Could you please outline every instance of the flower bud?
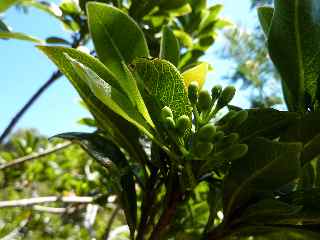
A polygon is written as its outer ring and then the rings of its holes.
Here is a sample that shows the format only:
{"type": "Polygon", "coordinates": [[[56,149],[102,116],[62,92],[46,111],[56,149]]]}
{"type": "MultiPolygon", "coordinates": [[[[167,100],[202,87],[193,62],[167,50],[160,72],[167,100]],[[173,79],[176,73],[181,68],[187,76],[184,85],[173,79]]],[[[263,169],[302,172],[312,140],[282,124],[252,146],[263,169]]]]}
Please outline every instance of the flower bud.
{"type": "Polygon", "coordinates": [[[171,109],[168,107],[166,106],[162,108],[161,113],[161,117],[164,121],[167,117],[173,118],[173,114],[171,109]]]}
{"type": "Polygon", "coordinates": [[[210,106],[211,108],[212,99],[208,91],[206,90],[202,90],[201,92],[200,90],[198,101],[198,106],[200,110],[200,111],[204,111],[209,110],[210,106]]]}
{"type": "Polygon", "coordinates": [[[218,99],[217,106],[218,109],[220,109],[229,104],[229,103],[233,98],[235,94],[236,89],[232,86],[227,86],[229,87],[224,88],[220,95],[218,99]]]}
{"type": "Polygon", "coordinates": [[[221,141],[222,139],[223,141],[224,136],[224,132],[220,131],[219,131],[217,132],[216,132],[212,138],[212,142],[217,143],[221,141]]]}
{"type": "Polygon", "coordinates": [[[183,115],[181,116],[177,119],[175,128],[176,128],[178,135],[183,136],[185,134],[186,130],[190,128],[192,123],[191,122],[190,118],[188,117],[189,116],[183,115]]]}
{"type": "Polygon", "coordinates": [[[240,126],[243,122],[247,120],[248,116],[248,112],[246,110],[242,110],[238,112],[237,112],[235,116],[231,119],[229,123],[232,128],[236,128],[240,126]]]}
{"type": "Polygon", "coordinates": [[[221,94],[222,88],[220,85],[218,85],[214,86],[211,90],[211,92],[212,100],[215,101],[219,98],[220,94],[221,94]]]}
{"type": "Polygon", "coordinates": [[[214,135],[216,131],[216,129],[214,125],[209,123],[205,125],[200,128],[198,132],[198,138],[203,141],[210,141],[214,135]]]}
{"type": "Polygon", "coordinates": [[[213,148],[213,144],[209,142],[197,142],[195,148],[195,154],[198,156],[202,158],[207,156],[212,152],[213,148]]]}
{"type": "Polygon", "coordinates": [[[218,154],[218,156],[230,161],[240,158],[246,154],[248,150],[248,148],[246,144],[236,144],[227,148],[218,154]]]}
{"type": "Polygon", "coordinates": [[[196,81],[192,81],[194,82],[191,82],[188,88],[188,97],[191,103],[192,104],[196,104],[198,99],[199,87],[198,83],[196,81]]]}
{"type": "Polygon", "coordinates": [[[236,111],[232,110],[231,110],[221,118],[217,123],[217,125],[223,125],[229,122],[237,113],[236,111]]]}
{"type": "Polygon", "coordinates": [[[166,129],[170,130],[175,128],[175,122],[173,118],[171,117],[166,117],[163,122],[164,125],[166,129]]]}

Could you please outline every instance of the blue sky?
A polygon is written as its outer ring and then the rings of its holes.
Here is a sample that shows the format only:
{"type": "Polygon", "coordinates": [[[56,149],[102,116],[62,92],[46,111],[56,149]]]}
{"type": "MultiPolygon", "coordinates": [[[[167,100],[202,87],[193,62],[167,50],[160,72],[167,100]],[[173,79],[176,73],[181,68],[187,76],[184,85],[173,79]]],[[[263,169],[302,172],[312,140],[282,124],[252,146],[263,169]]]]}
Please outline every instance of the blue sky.
{"type": "MultiPolygon", "coordinates": [[[[1,133],[14,115],[40,86],[48,79],[52,72],[56,69],[54,65],[30,43],[18,41],[4,41],[0,40],[0,131],[1,133]]],[[[70,84],[65,78],[61,78],[52,85],[29,110],[18,124],[16,129],[23,128],[37,128],[43,134],[50,136],[59,133],[69,131],[81,131],[88,130],[75,122],[79,119],[90,115],[78,103],[79,98],[77,94],[70,84]]],[[[43,39],[49,36],[58,35],[68,37],[59,22],[51,17],[37,10],[31,9],[28,15],[26,15],[11,8],[5,15],[4,21],[16,31],[24,32],[43,39]]],[[[210,3],[222,3],[226,7],[220,15],[244,26],[251,26],[257,22],[257,20],[254,12],[249,12],[249,0],[214,0],[210,3]]],[[[224,73],[230,69],[231,65],[227,60],[218,59],[217,51],[223,44],[223,39],[217,41],[215,45],[204,58],[207,61],[214,65],[215,71],[209,74],[207,86],[211,86],[218,81],[224,73]]],[[[245,105],[244,98],[240,96],[235,100],[245,105]]]]}

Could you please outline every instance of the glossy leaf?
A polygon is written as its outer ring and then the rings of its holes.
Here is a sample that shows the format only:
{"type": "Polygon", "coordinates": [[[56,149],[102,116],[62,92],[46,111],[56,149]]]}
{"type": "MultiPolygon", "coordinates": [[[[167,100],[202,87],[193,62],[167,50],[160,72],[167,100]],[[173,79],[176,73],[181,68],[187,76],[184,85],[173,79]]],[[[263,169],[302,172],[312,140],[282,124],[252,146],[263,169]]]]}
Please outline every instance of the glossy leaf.
{"type": "Polygon", "coordinates": [[[231,132],[235,131],[240,134],[241,141],[247,141],[251,139],[256,137],[275,138],[281,135],[281,133],[289,127],[291,123],[300,118],[299,114],[282,111],[278,111],[273,109],[248,109],[248,117],[246,121],[240,127],[236,129],[226,129],[227,132],[231,132]]]}
{"type": "Polygon", "coordinates": [[[259,7],[258,10],[258,15],[259,19],[262,29],[264,32],[266,36],[268,36],[270,27],[271,25],[272,19],[274,12],[274,8],[264,6],[266,7],[259,7]]]}
{"type": "Polygon", "coordinates": [[[294,0],[290,1],[282,0],[276,0],[274,14],[268,36],[268,45],[271,58],[275,65],[281,75],[286,103],[290,111],[296,111],[305,112],[308,108],[312,108],[317,102],[318,81],[320,73],[320,59],[318,56],[320,53],[320,14],[318,0],[294,0]]]}
{"type": "Polygon", "coordinates": [[[132,62],[135,57],[146,57],[149,55],[147,45],[143,33],[137,24],[127,15],[120,10],[105,4],[91,2],[87,4],[88,16],[88,23],[95,47],[99,58],[117,78],[118,82],[133,104],[136,104],[138,109],[152,127],[154,125],[149,115],[146,107],[140,94],[135,80],[126,65],[127,64],[132,62]]]}
{"type": "Polygon", "coordinates": [[[299,143],[283,143],[272,141],[262,138],[253,139],[248,145],[249,151],[244,157],[234,161],[228,176],[224,179],[224,212],[226,217],[229,218],[233,212],[240,208],[245,204],[253,197],[258,195],[264,192],[273,191],[298,177],[301,163],[299,159],[302,149],[302,145],[299,143]]]}
{"type": "Polygon", "coordinates": [[[110,84],[113,88],[118,89],[121,93],[121,88],[114,79],[112,74],[108,70],[99,60],[85,53],[71,48],[39,46],[38,48],[44,52],[58,67],[67,77],[78,92],[97,122],[98,127],[109,133],[115,140],[118,144],[128,151],[131,157],[137,161],[142,161],[145,157],[138,140],[139,138],[139,133],[135,127],[106,107],[101,101],[96,98],[88,86],[78,75],[74,70],[70,62],[66,57],[66,53],[68,55],[82,64],[88,66],[98,74],[102,78],[110,84]]]}
{"type": "Polygon", "coordinates": [[[127,222],[129,226],[131,233],[134,233],[136,225],[137,219],[137,198],[135,188],[135,184],[133,174],[127,161],[124,154],[120,150],[111,140],[98,134],[80,133],[71,132],[57,135],[54,137],[57,137],[73,141],[78,143],[96,160],[105,167],[110,168],[110,164],[109,161],[112,161],[117,167],[119,171],[121,189],[119,195],[121,200],[121,204],[124,210],[126,217],[127,222]]]}
{"type": "Polygon", "coordinates": [[[185,115],[189,116],[191,112],[190,110],[190,106],[184,84],[183,79],[179,72],[172,64],[165,60],[157,59],[150,60],[143,58],[139,58],[134,63],[134,69],[139,75],[143,81],[145,87],[147,91],[155,100],[159,105],[159,109],[154,111],[160,111],[165,106],[170,107],[173,113],[175,119],[180,116],[185,115]]]}
{"type": "Polygon", "coordinates": [[[209,64],[204,62],[203,62],[189,69],[182,73],[182,76],[184,80],[184,84],[187,89],[188,87],[192,81],[196,81],[199,85],[200,90],[203,86],[206,80],[207,74],[208,74],[209,64]]]}
{"type": "Polygon", "coordinates": [[[180,55],[180,49],[178,41],[175,36],[171,30],[168,26],[164,26],[162,30],[162,37],[160,47],[160,58],[163,59],[167,60],[173,64],[173,65],[178,66],[180,55]]]}
{"type": "Polygon", "coordinates": [[[93,2],[89,2],[87,6],[88,18],[88,23],[92,38],[99,58],[112,72],[118,76],[124,75],[122,63],[130,64],[136,57],[148,57],[149,55],[147,44],[142,31],[133,19],[120,10],[105,4],[93,2]]]}
{"type": "Polygon", "coordinates": [[[113,90],[112,94],[116,94],[118,102],[115,102],[111,96],[111,87],[93,71],[89,68],[85,66],[71,58],[68,58],[73,67],[75,71],[79,76],[89,87],[94,95],[110,109],[117,114],[122,117],[142,131],[149,137],[152,139],[153,137],[152,130],[140,113],[131,105],[124,95],[117,91],[113,90]]]}
{"type": "Polygon", "coordinates": [[[16,32],[0,31],[0,39],[14,39],[19,40],[28,41],[40,44],[44,43],[45,42],[37,38],[27,35],[23,33],[16,32]]]}

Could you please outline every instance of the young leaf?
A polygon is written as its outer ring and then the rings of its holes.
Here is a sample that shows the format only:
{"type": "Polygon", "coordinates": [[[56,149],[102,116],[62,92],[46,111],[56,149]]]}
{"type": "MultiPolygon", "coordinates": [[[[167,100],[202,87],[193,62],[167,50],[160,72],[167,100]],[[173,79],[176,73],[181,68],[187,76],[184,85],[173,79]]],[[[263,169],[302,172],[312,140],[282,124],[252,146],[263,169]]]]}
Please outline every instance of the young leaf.
{"type": "Polygon", "coordinates": [[[128,225],[132,234],[134,233],[136,227],[137,217],[137,198],[135,188],[135,184],[132,171],[124,155],[121,151],[118,146],[114,144],[111,140],[96,133],[92,134],[86,133],[76,133],[72,132],[70,133],[65,133],[54,136],[55,137],[61,138],[73,141],[78,143],[96,160],[105,167],[110,165],[109,161],[113,162],[121,172],[119,173],[120,177],[120,181],[121,189],[119,193],[120,198],[122,207],[123,207],[128,225]]]}
{"type": "Polygon", "coordinates": [[[14,39],[19,40],[28,41],[40,44],[43,44],[44,42],[44,41],[34,37],[27,35],[23,33],[15,32],[4,31],[0,31],[0,39],[14,39]]]}
{"type": "Polygon", "coordinates": [[[320,12],[316,10],[318,7],[318,0],[275,0],[275,9],[268,37],[268,45],[271,58],[278,70],[282,78],[285,98],[289,110],[296,111],[305,112],[309,106],[314,105],[317,99],[318,80],[320,73],[320,59],[318,56],[320,53],[320,12]]]}
{"type": "Polygon", "coordinates": [[[131,63],[136,57],[148,57],[149,55],[147,44],[142,31],[134,20],[122,11],[118,9],[105,4],[94,2],[89,2],[87,5],[88,19],[88,23],[93,42],[99,58],[115,75],[120,76],[124,74],[122,63],[124,62],[127,64],[131,63]]]}
{"type": "Polygon", "coordinates": [[[182,73],[182,76],[184,80],[184,84],[187,89],[190,84],[190,83],[194,81],[198,82],[200,90],[202,88],[205,82],[207,75],[209,67],[209,64],[204,62],[203,62],[194,67],[189,69],[182,73]]]}
{"type": "Polygon", "coordinates": [[[153,110],[161,112],[159,110],[166,106],[172,110],[174,118],[175,119],[182,115],[186,115],[189,116],[191,112],[187,94],[186,89],[183,82],[183,79],[179,72],[172,64],[165,60],[157,59],[150,60],[145,58],[140,58],[134,61],[134,70],[138,73],[140,77],[143,81],[146,89],[149,94],[159,103],[159,108],[153,110]]]}
{"type": "Polygon", "coordinates": [[[178,66],[180,55],[180,49],[178,41],[175,36],[171,30],[168,26],[164,26],[162,30],[162,36],[160,50],[160,58],[163,59],[167,60],[173,64],[173,65],[178,66]]]}
{"type": "Polygon", "coordinates": [[[301,164],[299,160],[302,147],[301,143],[283,143],[272,141],[262,138],[253,139],[248,145],[249,151],[244,157],[234,161],[228,176],[224,180],[224,211],[226,218],[230,218],[234,211],[242,207],[253,197],[264,192],[273,191],[298,177],[301,164]]]}
{"type": "Polygon", "coordinates": [[[269,7],[263,6],[265,7],[259,7],[258,10],[258,15],[261,27],[267,37],[268,37],[269,31],[271,25],[272,19],[274,12],[274,8],[270,7],[269,7]]]}

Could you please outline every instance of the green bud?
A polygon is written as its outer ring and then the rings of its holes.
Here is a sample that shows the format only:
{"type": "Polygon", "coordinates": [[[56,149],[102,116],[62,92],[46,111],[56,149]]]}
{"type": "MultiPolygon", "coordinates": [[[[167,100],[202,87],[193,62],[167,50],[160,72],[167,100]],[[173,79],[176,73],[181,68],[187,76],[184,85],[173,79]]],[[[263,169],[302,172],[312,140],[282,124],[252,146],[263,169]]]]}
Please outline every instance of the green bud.
{"type": "Polygon", "coordinates": [[[164,125],[166,129],[170,130],[175,128],[175,122],[173,118],[171,117],[166,117],[163,122],[164,125]]]}
{"type": "Polygon", "coordinates": [[[162,108],[161,113],[161,117],[163,120],[167,118],[168,117],[173,118],[173,114],[171,109],[168,107],[166,106],[162,108]]]}
{"type": "Polygon", "coordinates": [[[217,123],[219,125],[223,125],[230,121],[237,113],[236,111],[232,110],[230,111],[221,118],[217,123]]]}
{"type": "Polygon", "coordinates": [[[218,109],[220,109],[229,104],[229,103],[233,98],[235,94],[236,89],[232,86],[227,86],[229,87],[224,88],[218,99],[217,106],[218,109]]]}
{"type": "Polygon", "coordinates": [[[216,129],[214,125],[209,123],[205,125],[200,128],[198,132],[198,136],[200,140],[206,141],[210,141],[216,132],[216,129]]]}
{"type": "Polygon", "coordinates": [[[176,127],[177,133],[181,136],[183,136],[185,134],[186,130],[190,128],[192,123],[191,122],[190,118],[188,116],[184,115],[181,116],[177,119],[175,129],[176,127]]]}
{"type": "Polygon", "coordinates": [[[214,86],[211,90],[211,92],[212,100],[215,101],[218,99],[222,91],[222,89],[221,85],[218,85],[214,86]]]}
{"type": "Polygon", "coordinates": [[[213,144],[209,142],[197,142],[195,148],[195,154],[198,156],[202,158],[207,156],[212,152],[213,148],[213,144]]]}
{"type": "Polygon", "coordinates": [[[230,161],[240,158],[246,154],[248,150],[248,148],[246,144],[236,144],[227,148],[218,154],[218,156],[230,161]]]}
{"type": "Polygon", "coordinates": [[[243,122],[247,120],[248,116],[248,112],[246,110],[242,110],[238,112],[237,112],[235,116],[231,119],[229,123],[232,128],[235,128],[240,126],[243,122]]]}
{"type": "Polygon", "coordinates": [[[217,132],[216,132],[212,138],[212,142],[216,143],[222,141],[224,137],[224,132],[220,131],[219,131],[217,132]]]}
{"type": "Polygon", "coordinates": [[[188,97],[191,103],[192,104],[196,104],[198,99],[199,87],[199,86],[198,82],[194,81],[192,82],[191,82],[188,88],[188,97]]]}
{"type": "Polygon", "coordinates": [[[198,106],[200,110],[200,111],[204,111],[209,110],[210,106],[211,108],[212,99],[208,91],[206,90],[202,90],[201,92],[200,90],[198,101],[198,106]]]}

